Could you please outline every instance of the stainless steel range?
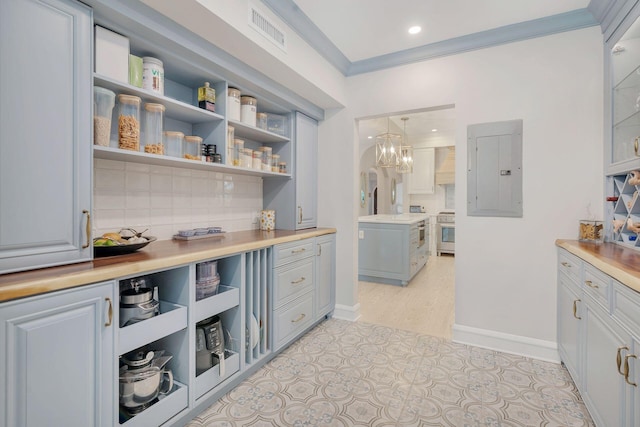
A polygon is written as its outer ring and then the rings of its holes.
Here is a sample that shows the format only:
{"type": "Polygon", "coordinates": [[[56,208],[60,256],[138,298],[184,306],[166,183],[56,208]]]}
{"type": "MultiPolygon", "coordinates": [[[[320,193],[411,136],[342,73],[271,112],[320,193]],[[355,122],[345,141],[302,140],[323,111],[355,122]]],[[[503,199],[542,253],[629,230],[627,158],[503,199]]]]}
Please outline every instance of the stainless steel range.
{"type": "Polygon", "coordinates": [[[437,216],[436,228],[437,244],[436,252],[439,257],[442,253],[455,254],[455,211],[442,211],[437,216]]]}

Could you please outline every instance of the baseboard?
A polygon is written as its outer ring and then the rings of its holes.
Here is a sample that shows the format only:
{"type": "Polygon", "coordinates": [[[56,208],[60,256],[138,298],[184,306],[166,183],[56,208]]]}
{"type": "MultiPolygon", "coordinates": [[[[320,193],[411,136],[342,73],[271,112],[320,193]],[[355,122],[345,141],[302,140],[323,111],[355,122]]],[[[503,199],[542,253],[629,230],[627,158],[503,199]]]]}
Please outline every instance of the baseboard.
{"type": "Polygon", "coordinates": [[[470,345],[541,360],[558,363],[561,361],[556,342],[542,340],[499,332],[491,330],[481,329],[462,325],[454,324],[452,341],[458,343],[470,345]]]}
{"type": "Polygon", "coordinates": [[[340,304],[336,304],[334,309],[333,316],[334,318],[343,320],[352,321],[357,321],[360,317],[360,304],[358,303],[353,306],[342,305],[340,304]]]}

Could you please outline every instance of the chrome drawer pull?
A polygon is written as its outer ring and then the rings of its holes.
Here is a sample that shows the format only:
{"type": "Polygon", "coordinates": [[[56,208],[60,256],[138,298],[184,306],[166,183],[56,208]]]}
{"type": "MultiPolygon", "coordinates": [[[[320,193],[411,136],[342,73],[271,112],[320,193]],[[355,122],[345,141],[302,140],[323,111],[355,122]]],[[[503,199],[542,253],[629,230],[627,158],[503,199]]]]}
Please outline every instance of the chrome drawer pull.
{"type": "Polygon", "coordinates": [[[292,286],[293,285],[297,285],[305,281],[307,279],[304,276],[299,279],[294,281],[291,281],[292,286]]]}
{"type": "Polygon", "coordinates": [[[566,262],[561,262],[561,265],[565,266],[563,267],[568,267],[568,268],[572,267],[572,265],[566,262]]]}
{"type": "Polygon", "coordinates": [[[616,356],[617,367],[619,374],[624,376],[625,375],[623,371],[621,371],[622,361],[621,351],[623,350],[627,350],[628,352],[629,348],[626,346],[622,346],[617,349],[617,358],[616,356]]]}
{"type": "Polygon", "coordinates": [[[295,319],[291,320],[291,323],[296,323],[302,320],[306,317],[306,314],[302,313],[295,319]]]}
{"type": "Polygon", "coordinates": [[[581,320],[581,317],[577,316],[577,303],[581,301],[580,299],[576,299],[578,300],[574,300],[573,305],[573,314],[576,319],[581,320]]]}
{"type": "Polygon", "coordinates": [[[597,289],[599,288],[599,286],[594,284],[593,283],[592,281],[588,280],[587,281],[586,279],[585,284],[592,288],[597,289]]]}
{"type": "Polygon", "coordinates": [[[303,248],[296,250],[292,250],[291,253],[293,254],[302,253],[306,251],[306,249],[304,248],[303,248]]]}
{"type": "Polygon", "coordinates": [[[637,385],[636,383],[629,380],[629,363],[628,359],[632,357],[637,360],[637,356],[633,354],[631,354],[625,356],[624,367],[624,374],[625,380],[628,384],[633,386],[636,387],[637,385]]]}

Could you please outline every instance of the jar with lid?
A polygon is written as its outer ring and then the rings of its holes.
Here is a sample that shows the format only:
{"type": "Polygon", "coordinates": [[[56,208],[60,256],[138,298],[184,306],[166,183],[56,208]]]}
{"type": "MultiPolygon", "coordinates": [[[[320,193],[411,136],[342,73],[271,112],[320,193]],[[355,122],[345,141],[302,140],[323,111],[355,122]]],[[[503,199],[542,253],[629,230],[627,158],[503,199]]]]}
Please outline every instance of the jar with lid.
{"type": "Polygon", "coordinates": [[[244,148],[243,151],[242,156],[241,167],[248,168],[252,168],[252,162],[253,150],[248,148],[244,148]]]}
{"type": "Polygon", "coordinates": [[[135,96],[120,94],[118,97],[118,148],[123,149],[136,151],[140,151],[140,110],[141,98],[135,96]]]}
{"type": "Polygon", "coordinates": [[[266,130],[267,130],[267,114],[265,113],[257,113],[256,116],[256,126],[261,129],[266,130]]]}
{"type": "Polygon", "coordinates": [[[163,119],[165,110],[165,106],[161,104],[151,103],[147,103],[144,108],[145,112],[143,133],[144,137],[141,149],[146,153],[164,155],[163,134],[163,119]]]}
{"type": "Polygon", "coordinates": [[[279,162],[278,167],[278,172],[286,174],[287,172],[287,166],[286,162],[279,162]]]}
{"type": "Polygon", "coordinates": [[[110,138],[112,114],[115,103],[116,96],[114,92],[105,88],[94,86],[94,99],[93,103],[94,109],[94,144],[107,147],[110,146],[110,138]]]}
{"type": "Polygon", "coordinates": [[[203,87],[198,88],[198,104],[199,108],[209,110],[207,111],[215,112],[215,89],[210,87],[209,82],[205,82],[203,87]]]}
{"type": "Polygon", "coordinates": [[[265,147],[261,147],[263,155],[262,160],[262,170],[265,171],[271,171],[272,157],[272,149],[273,148],[264,146],[265,147]]]}
{"type": "Polygon", "coordinates": [[[164,75],[163,62],[157,58],[149,57],[143,57],[143,89],[144,89],[158,93],[162,95],[164,94],[164,75]]]}
{"type": "Polygon", "coordinates": [[[252,160],[252,168],[254,169],[261,170],[262,168],[262,151],[259,149],[257,149],[253,151],[252,160]]]}
{"type": "Polygon", "coordinates": [[[272,156],[271,171],[274,172],[278,172],[279,170],[280,155],[276,154],[273,154],[272,156]]]}
{"type": "Polygon", "coordinates": [[[183,145],[184,135],[182,132],[172,131],[164,131],[164,138],[165,152],[168,156],[183,158],[183,145]]]}
{"type": "Polygon", "coordinates": [[[212,162],[215,163],[222,163],[222,159],[220,154],[218,153],[217,152],[217,145],[213,144],[208,146],[210,147],[209,151],[209,154],[212,162]]]}
{"type": "Polygon", "coordinates": [[[228,165],[233,165],[234,155],[234,127],[229,125],[227,130],[226,153],[225,163],[228,165]]]}
{"type": "Polygon", "coordinates": [[[244,140],[238,139],[234,139],[233,165],[234,166],[240,166],[242,161],[242,157],[244,148],[244,140]]]}
{"type": "Polygon", "coordinates": [[[247,125],[255,127],[256,125],[257,106],[257,102],[256,98],[249,96],[241,96],[241,121],[247,125]]]}
{"type": "Polygon", "coordinates": [[[198,136],[185,136],[183,140],[183,155],[185,159],[192,160],[201,160],[201,152],[202,138],[198,136]]]}
{"type": "Polygon", "coordinates": [[[231,120],[240,121],[241,117],[241,92],[237,88],[229,87],[227,93],[227,117],[231,120]]]}

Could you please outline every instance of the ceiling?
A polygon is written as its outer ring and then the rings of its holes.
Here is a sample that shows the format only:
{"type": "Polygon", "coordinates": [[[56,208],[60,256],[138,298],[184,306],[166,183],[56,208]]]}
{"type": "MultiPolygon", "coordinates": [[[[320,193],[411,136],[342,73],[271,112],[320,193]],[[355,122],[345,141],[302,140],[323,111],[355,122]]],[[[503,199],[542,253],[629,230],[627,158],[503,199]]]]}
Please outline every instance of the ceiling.
{"type": "MultiPolygon", "coordinates": [[[[392,2],[388,0],[292,0],[299,9],[350,62],[360,61],[447,41],[459,37],[586,8],[591,0],[396,0],[392,2]],[[407,28],[414,25],[422,26],[420,34],[410,35],[407,28]]],[[[406,126],[406,134],[410,145],[436,137],[453,140],[455,132],[455,109],[450,108],[391,115],[389,124],[386,117],[359,120],[359,128],[361,153],[375,143],[375,135],[386,132],[388,124],[392,132],[402,133],[403,125],[401,117],[409,117],[406,126]]]]}

